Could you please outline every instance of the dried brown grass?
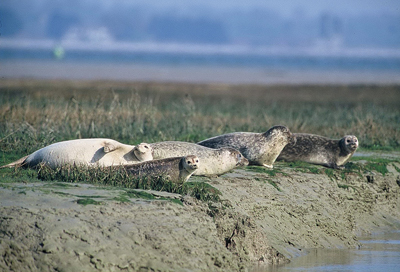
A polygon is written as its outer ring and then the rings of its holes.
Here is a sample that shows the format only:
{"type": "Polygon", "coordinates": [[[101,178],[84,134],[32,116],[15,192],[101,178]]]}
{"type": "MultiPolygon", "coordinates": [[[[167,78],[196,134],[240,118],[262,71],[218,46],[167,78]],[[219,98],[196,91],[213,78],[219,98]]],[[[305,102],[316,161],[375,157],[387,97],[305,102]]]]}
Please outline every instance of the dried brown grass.
{"type": "Polygon", "coordinates": [[[42,81],[21,81],[5,80],[0,82],[0,150],[8,154],[15,153],[26,154],[55,141],[79,138],[104,137],[131,144],[169,140],[178,140],[195,142],[205,138],[234,131],[246,131],[263,132],[273,125],[280,124],[286,125],[294,132],[314,133],[333,138],[339,138],[346,134],[354,134],[359,138],[362,148],[383,148],[400,149],[400,86],[274,86],[153,83],[42,81]]]}

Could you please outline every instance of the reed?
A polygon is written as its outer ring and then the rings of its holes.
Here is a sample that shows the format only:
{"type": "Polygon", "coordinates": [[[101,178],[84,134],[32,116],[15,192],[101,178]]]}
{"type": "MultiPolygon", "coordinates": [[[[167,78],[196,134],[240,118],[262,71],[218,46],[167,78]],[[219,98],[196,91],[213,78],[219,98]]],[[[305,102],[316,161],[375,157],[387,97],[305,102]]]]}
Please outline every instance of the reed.
{"type": "Polygon", "coordinates": [[[359,139],[361,148],[374,149],[400,149],[400,86],[240,86],[195,84],[121,83],[114,82],[14,81],[0,82],[0,149],[2,153],[1,162],[6,163],[20,156],[25,155],[54,142],[71,139],[99,137],[110,138],[129,144],[173,140],[196,142],[212,136],[235,131],[263,132],[274,125],[280,124],[288,126],[292,132],[304,132],[318,134],[333,138],[340,138],[346,134],[355,134],[359,139]]]}

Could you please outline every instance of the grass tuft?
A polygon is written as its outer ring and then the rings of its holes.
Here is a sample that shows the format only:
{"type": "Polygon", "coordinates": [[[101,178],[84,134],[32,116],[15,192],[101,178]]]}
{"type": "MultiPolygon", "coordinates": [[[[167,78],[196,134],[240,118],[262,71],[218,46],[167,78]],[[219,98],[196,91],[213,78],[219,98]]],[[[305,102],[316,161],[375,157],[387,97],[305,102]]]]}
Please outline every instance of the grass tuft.
{"type": "Polygon", "coordinates": [[[297,161],[293,162],[287,162],[287,165],[292,168],[297,169],[295,170],[303,173],[307,173],[320,174],[321,172],[320,168],[319,168],[312,164],[300,161],[297,161]]]}
{"type": "MultiPolygon", "coordinates": [[[[60,182],[69,182],[74,183],[78,182],[112,186],[126,188],[163,191],[185,195],[189,195],[203,201],[218,201],[220,193],[217,189],[206,183],[202,182],[187,182],[183,184],[178,184],[169,180],[162,176],[150,179],[145,177],[139,178],[128,174],[124,168],[97,168],[70,166],[66,166],[55,169],[51,169],[47,167],[41,167],[37,172],[37,178],[41,180],[48,180],[60,182]]],[[[144,192],[128,191],[127,197],[136,197],[147,199],[155,199],[152,195],[144,192]]]]}
{"type": "Polygon", "coordinates": [[[383,176],[389,172],[387,168],[387,163],[376,163],[370,162],[366,164],[365,167],[366,170],[375,171],[381,173],[383,176]]]}
{"type": "Polygon", "coordinates": [[[279,187],[275,182],[271,180],[267,180],[270,185],[271,185],[275,188],[280,192],[282,192],[282,191],[279,187]]]}
{"type": "Polygon", "coordinates": [[[101,205],[102,203],[93,199],[89,198],[82,198],[77,200],[77,204],[84,205],[82,206],[91,205],[101,205]]]}

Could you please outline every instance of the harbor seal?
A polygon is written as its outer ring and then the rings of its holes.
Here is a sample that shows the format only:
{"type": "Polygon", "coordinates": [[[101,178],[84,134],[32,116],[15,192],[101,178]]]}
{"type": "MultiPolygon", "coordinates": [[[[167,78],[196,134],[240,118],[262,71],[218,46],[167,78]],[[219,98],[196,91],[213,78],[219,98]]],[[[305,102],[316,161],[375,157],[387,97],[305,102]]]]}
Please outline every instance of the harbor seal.
{"type": "Polygon", "coordinates": [[[230,147],[239,150],[248,160],[250,164],[264,166],[268,168],[273,168],[273,164],[281,151],[288,143],[295,142],[295,138],[286,126],[275,126],[263,133],[237,132],[225,134],[207,139],[200,142],[197,144],[207,147],[213,148],[230,147]]]}
{"type": "Polygon", "coordinates": [[[282,151],[277,160],[292,161],[301,161],[321,165],[335,169],[340,168],[348,161],[355,152],[359,145],[357,137],[353,135],[347,135],[339,140],[333,140],[322,136],[310,134],[294,133],[296,137],[296,144],[288,144],[282,151]]]}
{"type": "Polygon", "coordinates": [[[163,159],[147,161],[136,164],[123,165],[128,174],[137,176],[139,178],[148,178],[150,179],[160,177],[164,177],[175,183],[182,183],[186,182],[193,173],[198,169],[201,164],[199,158],[194,155],[189,155],[182,157],[175,157],[163,159]]]}
{"type": "Polygon", "coordinates": [[[193,175],[221,175],[231,170],[236,167],[248,165],[248,160],[242,156],[240,152],[234,149],[230,148],[212,149],[192,143],[175,141],[167,141],[165,142],[151,143],[150,145],[153,151],[152,153],[154,159],[160,159],[172,157],[179,157],[193,154],[197,156],[201,162],[199,168],[195,171],[193,175]]]}
{"type": "Polygon", "coordinates": [[[53,169],[67,164],[71,164],[91,166],[107,166],[132,163],[136,163],[151,160],[152,158],[151,148],[147,143],[142,143],[136,146],[123,144],[117,141],[111,139],[95,138],[88,139],[82,139],[72,140],[55,143],[38,150],[33,153],[14,162],[1,167],[0,168],[21,166],[33,168],[39,165],[46,165],[53,169]]]}

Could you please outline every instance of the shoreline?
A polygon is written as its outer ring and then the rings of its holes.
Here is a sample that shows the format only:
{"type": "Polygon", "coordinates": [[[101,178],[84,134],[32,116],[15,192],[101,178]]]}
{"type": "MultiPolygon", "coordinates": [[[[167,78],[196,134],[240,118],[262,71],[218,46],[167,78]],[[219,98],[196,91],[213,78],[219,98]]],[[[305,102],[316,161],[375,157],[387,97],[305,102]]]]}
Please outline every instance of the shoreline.
{"type": "Polygon", "coordinates": [[[186,65],[182,64],[170,65],[137,64],[119,63],[95,62],[54,61],[24,60],[4,60],[1,65],[0,74],[1,80],[14,79],[61,80],[101,80],[124,81],[197,83],[214,84],[247,84],[270,85],[288,85],[307,84],[314,85],[325,84],[329,85],[338,84],[379,84],[383,85],[400,84],[399,70],[359,70],[301,69],[291,69],[268,67],[241,67],[206,65],[186,65]]]}

